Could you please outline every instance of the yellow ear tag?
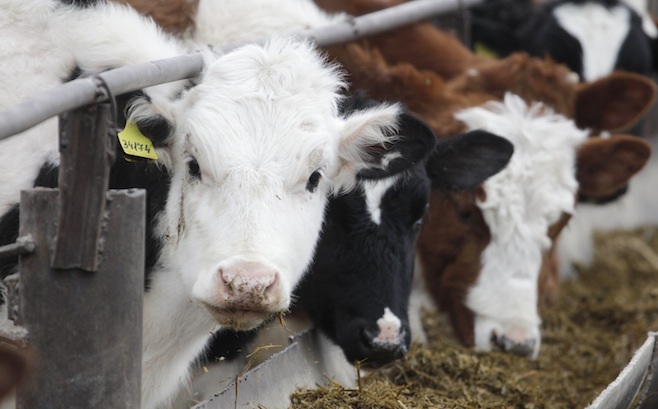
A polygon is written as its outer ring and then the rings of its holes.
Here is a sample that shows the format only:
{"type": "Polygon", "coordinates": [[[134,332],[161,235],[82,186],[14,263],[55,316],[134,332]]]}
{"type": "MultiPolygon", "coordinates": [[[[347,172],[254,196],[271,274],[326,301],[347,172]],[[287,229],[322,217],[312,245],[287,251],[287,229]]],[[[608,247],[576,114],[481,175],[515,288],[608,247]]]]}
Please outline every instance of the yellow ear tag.
{"type": "Polygon", "coordinates": [[[125,129],[118,133],[119,141],[127,160],[139,160],[139,158],[157,160],[158,158],[156,151],[151,140],[142,134],[135,123],[131,122],[127,122],[125,129]]]}
{"type": "Polygon", "coordinates": [[[481,42],[476,42],[474,45],[474,52],[478,55],[486,58],[495,59],[499,58],[498,54],[492,49],[483,43],[481,42]]]}

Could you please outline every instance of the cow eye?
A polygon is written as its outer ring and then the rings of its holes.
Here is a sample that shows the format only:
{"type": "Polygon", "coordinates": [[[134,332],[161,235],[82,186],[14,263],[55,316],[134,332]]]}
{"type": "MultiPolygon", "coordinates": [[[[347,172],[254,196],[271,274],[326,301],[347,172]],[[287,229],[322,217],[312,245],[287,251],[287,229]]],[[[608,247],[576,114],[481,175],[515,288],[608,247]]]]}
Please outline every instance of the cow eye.
{"type": "Polygon", "coordinates": [[[306,189],[308,191],[312,193],[315,191],[319,183],[320,179],[322,175],[320,171],[316,169],[310,176],[307,182],[306,189]]]}
{"type": "Polygon", "coordinates": [[[195,158],[191,158],[188,163],[188,172],[190,176],[191,177],[195,179],[201,179],[201,174],[199,165],[195,158]]]}
{"type": "Polygon", "coordinates": [[[472,217],[472,213],[470,210],[466,209],[460,209],[457,213],[459,220],[460,220],[465,223],[469,223],[471,221],[472,217]]]}

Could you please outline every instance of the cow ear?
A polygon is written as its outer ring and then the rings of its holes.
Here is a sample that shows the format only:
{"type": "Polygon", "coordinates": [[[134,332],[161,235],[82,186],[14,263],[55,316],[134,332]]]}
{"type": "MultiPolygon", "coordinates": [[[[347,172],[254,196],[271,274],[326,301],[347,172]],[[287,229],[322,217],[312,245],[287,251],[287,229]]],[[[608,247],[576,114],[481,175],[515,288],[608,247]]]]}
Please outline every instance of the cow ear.
{"type": "Polygon", "coordinates": [[[339,139],[338,154],[340,158],[340,167],[337,174],[333,179],[334,189],[339,190],[349,190],[357,183],[359,174],[370,168],[379,167],[388,160],[393,160],[395,153],[387,154],[391,146],[395,145],[396,126],[402,109],[397,105],[382,104],[377,106],[351,112],[345,116],[343,125],[339,132],[339,139]]]}
{"type": "Polygon", "coordinates": [[[153,103],[152,98],[141,92],[124,103],[126,115],[126,121],[135,124],[139,130],[141,134],[150,139],[154,146],[159,148],[166,146],[168,138],[173,132],[174,128],[173,121],[167,118],[163,112],[153,103]]]}
{"type": "Polygon", "coordinates": [[[168,138],[173,132],[173,124],[160,114],[154,114],[150,116],[140,117],[134,122],[142,134],[151,140],[154,146],[159,148],[166,146],[166,142],[168,138]]]}
{"type": "Polygon", "coordinates": [[[638,121],[649,109],[653,104],[656,98],[656,85],[648,78],[642,75],[628,72],[617,71],[605,77],[593,82],[580,84],[577,89],[575,105],[575,117],[577,125],[582,128],[592,128],[598,130],[618,131],[628,129],[638,121]]]}
{"type": "Polygon", "coordinates": [[[609,138],[593,137],[589,138],[579,147],[577,155],[577,179],[579,183],[579,195],[589,200],[603,199],[614,195],[625,188],[631,177],[644,167],[651,153],[651,148],[649,143],[637,137],[628,135],[616,135],[609,138]]]}
{"type": "Polygon", "coordinates": [[[435,133],[423,122],[410,114],[404,113],[399,116],[399,122],[397,127],[396,138],[392,142],[385,145],[372,146],[368,150],[371,154],[371,165],[359,172],[358,177],[362,179],[381,179],[407,170],[426,159],[433,149],[436,143],[435,133]]]}
{"type": "Polygon", "coordinates": [[[506,139],[482,130],[475,130],[462,135],[440,139],[426,166],[433,187],[445,190],[455,190],[475,187],[491,176],[497,173],[507,165],[514,151],[514,145],[506,139]]]}

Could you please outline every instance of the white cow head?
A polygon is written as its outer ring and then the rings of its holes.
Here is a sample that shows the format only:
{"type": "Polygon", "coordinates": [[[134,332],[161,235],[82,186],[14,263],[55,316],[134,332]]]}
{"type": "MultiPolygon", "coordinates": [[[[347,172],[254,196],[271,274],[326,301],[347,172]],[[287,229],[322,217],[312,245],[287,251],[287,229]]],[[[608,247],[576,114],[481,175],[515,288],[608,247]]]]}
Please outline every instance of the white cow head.
{"type": "Polygon", "coordinates": [[[292,291],[311,262],[321,226],[329,192],[351,189],[360,173],[376,169],[386,178],[388,169],[400,172],[401,146],[391,137],[400,109],[394,105],[384,105],[355,112],[344,118],[338,115],[339,92],[345,83],[336,67],[330,66],[309,43],[275,38],[264,46],[249,45],[218,58],[211,58],[198,84],[185,92],[169,107],[160,107],[154,99],[134,104],[130,117],[146,133],[157,130],[160,136],[150,135],[159,147],[163,165],[170,170],[171,184],[164,213],[158,218],[157,230],[164,243],[159,265],[165,270],[174,271],[178,281],[159,284],[155,272],[152,285],[179,285],[193,302],[203,305],[220,324],[239,329],[255,328],[268,316],[288,309],[292,291]]]}

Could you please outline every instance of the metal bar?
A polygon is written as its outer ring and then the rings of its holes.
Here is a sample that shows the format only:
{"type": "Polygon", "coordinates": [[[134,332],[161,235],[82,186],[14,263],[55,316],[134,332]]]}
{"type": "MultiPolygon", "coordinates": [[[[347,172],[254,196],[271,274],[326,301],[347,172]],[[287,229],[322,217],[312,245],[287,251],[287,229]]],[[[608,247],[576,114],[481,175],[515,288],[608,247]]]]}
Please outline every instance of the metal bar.
{"type": "Polygon", "coordinates": [[[77,269],[57,270],[49,267],[52,239],[55,234],[59,203],[58,190],[40,188],[22,192],[20,207],[20,235],[32,234],[36,243],[36,252],[20,257],[20,317],[29,335],[29,345],[37,352],[39,368],[27,383],[17,389],[17,408],[118,409],[138,409],[141,401],[141,364],[144,273],[145,193],[141,190],[111,191],[107,193],[105,241],[102,262],[96,275],[77,269]]]}
{"type": "Polygon", "coordinates": [[[586,409],[627,409],[635,406],[632,405],[646,377],[647,371],[650,364],[655,346],[655,337],[650,335],[642,346],[636,351],[631,360],[614,381],[608,385],[586,409]]]}
{"type": "MultiPolygon", "coordinates": [[[[111,70],[92,76],[71,81],[44,92],[34,98],[0,112],[0,140],[26,130],[53,116],[91,103],[105,101],[108,97],[104,82],[112,94],[117,95],[159,84],[192,77],[200,73],[203,67],[203,60],[201,54],[195,53],[150,62],[126,66],[111,70]]],[[[310,38],[321,46],[337,44],[375,34],[436,16],[449,11],[479,3],[483,0],[416,0],[410,2],[354,18],[346,22],[301,32],[300,36],[310,38]]],[[[245,43],[227,45],[214,48],[219,53],[229,52],[245,43]]]]}
{"type": "Polygon", "coordinates": [[[86,106],[66,113],[60,116],[60,163],[58,181],[60,201],[57,230],[51,264],[53,268],[61,269],[78,268],[92,272],[98,270],[101,233],[104,225],[105,205],[105,193],[108,188],[110,167],[115,155],[116,138],[110,133],[112,126],[112,107],[108,102],[86,106]]]}
{"type": "Polygon", "coordinates": [[[5,245],[0,247],[0,259],[13,257],[18,255],[30,253],[35,250],[35,244],[31,236],[26,237],[18,237],[15,243],[5,245]]]}
{"type": "Polygon", "coordinates": [[[415,0],[367,14],[354,18],[347,22],[318,28],[301,32],[300,35],[312,39],[321,47],[334,45],[377,34],[399,27],[435,17],[441,14],[453,11],[482,2],[482,0],[415,0]]]}
{"type": "Polygon", "coordinates": [[[222,391],[197,404],[193,409],[253,408],[262,407],[284,408],[289,406],[291,394],[300,388],[314,388],[320,385],[327,385],[335,375],[332,371],[339,361],[355,373],[353,375],[356,379],[356,372],[346,360],[341,349],[330,342],[316,329],[308,329],[289,338],[289,345],[243,375],[234,381],[222,391]]]}
{"type": "Polygon", "coordinates": [[[109,97],[107,89],[117,95],[155,85],[191,77],[198,74],[204,65],[200,54],[195,53],[144,63],[121,67],[88,77],[78,79],[65,83],[46,91],[31,99],[0,112],[0,140],[30,128],[49,118],[70,110],[92,103],[106,101],[109,97]],[[103,84],[107,84],[107,88],[103,84]]]}
{"type": "Polygon", "coordinates": [[[646,379],[640,391],[640,400],[637,406],[637,409],[650,409],[658,407],[658,344],[656,340],[658,333],[654,332],[650,332],[649,337],[653,337],[654,341],[653,351],[650,362],[648,367],[646,379]]]}

